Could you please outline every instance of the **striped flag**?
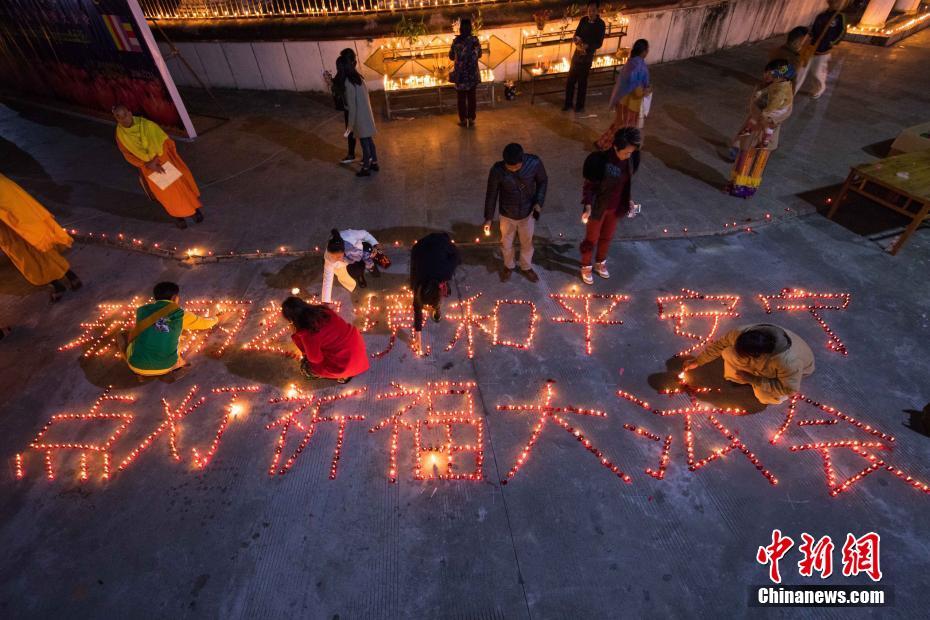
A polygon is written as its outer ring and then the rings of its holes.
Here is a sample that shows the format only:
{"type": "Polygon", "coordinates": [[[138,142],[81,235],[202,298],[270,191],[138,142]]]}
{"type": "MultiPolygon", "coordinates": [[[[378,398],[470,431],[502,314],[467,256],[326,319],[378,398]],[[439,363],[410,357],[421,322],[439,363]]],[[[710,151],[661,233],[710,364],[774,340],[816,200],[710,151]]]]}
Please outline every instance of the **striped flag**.
{"type": "Polygon", "coordinates": [[[119,51],[142,52],[142,47],[133,27],[132,23],[116,15],[102,15],[105,24],[116,46],[119,51]]]}

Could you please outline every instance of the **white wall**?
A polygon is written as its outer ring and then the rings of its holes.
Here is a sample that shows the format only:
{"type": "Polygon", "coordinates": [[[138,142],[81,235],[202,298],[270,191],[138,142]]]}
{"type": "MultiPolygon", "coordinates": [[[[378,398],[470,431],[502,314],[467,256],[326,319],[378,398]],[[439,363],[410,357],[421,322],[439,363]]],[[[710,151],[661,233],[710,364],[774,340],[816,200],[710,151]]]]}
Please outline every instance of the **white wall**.
{"type": "MultiPolygon", "coordinates": [[[[816,14],[826,8],[826,0],[708,0],[705,4],[650,12],[627,13],[630,18],[629,32],[621,43],[628,48],[638,37],[650,40],[650,63],[666,62],[709,53],[724,48],[764,39],[785,32],[798,25],[809,25],[816,14]]],[[[179,43],[177,48],[200,79],[210,87],[271,90],[321,91],[325,89],[322,70],[335,71],[334,62],[342,48],[353,47],[362,62],[388,39],[379,39],[369,42],[363,39],[340,41],[290,41],[245,43],[221,42],[179,43]]],[[[519,79],[519,47],[522,30],[533,24],[521,24],[502,28],[486,30],[518,50],[495,70],[497,80],[519,79]]],[[[198,86],[197,80],[177,58],[168,58],[168,45],[160,44],[175,82],[184,86],[198,86]]],[[[360,63],[361,71],[371,89],[381,89],[381,76],[360,63]]],[[[546,60],[570,55],[565,45],[562,50],[547,48],[546,60]]],[[[535,61],[537,51],[528,52],[525,62],[535,61]]]]}

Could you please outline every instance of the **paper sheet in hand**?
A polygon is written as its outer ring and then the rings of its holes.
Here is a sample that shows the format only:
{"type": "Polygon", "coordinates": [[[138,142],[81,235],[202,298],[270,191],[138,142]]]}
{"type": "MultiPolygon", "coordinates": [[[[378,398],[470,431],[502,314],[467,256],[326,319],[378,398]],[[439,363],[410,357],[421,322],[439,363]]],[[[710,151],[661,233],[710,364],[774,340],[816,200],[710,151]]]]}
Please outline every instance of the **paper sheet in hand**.
{"type": "Polygon", "coordinates": [[[164,173],[155,172],[148,175],[148,178],[161,189],[164,190],[182,176],[182,174],[174,165],[169,162],[165,162],[162,166],[164,173]]]}

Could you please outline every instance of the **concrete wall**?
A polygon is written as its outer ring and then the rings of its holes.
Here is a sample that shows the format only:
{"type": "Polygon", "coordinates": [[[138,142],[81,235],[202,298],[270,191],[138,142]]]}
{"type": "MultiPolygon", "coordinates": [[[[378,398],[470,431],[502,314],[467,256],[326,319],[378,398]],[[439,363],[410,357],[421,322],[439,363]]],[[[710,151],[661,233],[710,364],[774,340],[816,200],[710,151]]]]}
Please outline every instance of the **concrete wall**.
{"type": "MultiPolygon", "coordinates": [[[[667,62],[709,53],[717,50],[767,38],[785,32],[797,25],[809,25],[815,14],[826,8],[825,0],[711,0],[702,4],[649,12],[630,13],[629,35],[621,42],[627,48],[639,37],[650,41],[649,63],[667,62]]],[[[354,47],[361,62],[388,40],[380,39],[361,39],[341,41],[291,41],[240,43],[209,41],[177,44],[178,50],[200,79],[209,86],[229,88],[297,91],[324,90],[322,70],[335,71],[334,60],[342,48],[354,47]]],[[[515,53],[495,70],[497,80],[519,79],[519,49],[522,30],[532,24],[519,24],[503,28],[489,29],[483,33],[496,35],[515,49],[515,53]]],[[[160,44],[174,79],[178,85],[197,86],[197,80],[177,58],[169,58],[167,45],[160,44]]],[[[381,87],[381,76],[362,65],[361,70],[373,90],[381,87]]],[[[543,59],[556,59],[571,53],[567,45],[560,50],[549,47],[543,59]]],[[[538,52],[534,50],[523,62],[533,62],[538,52]]],[[[614,39],[604,51],[612,51],[616,47],[614,39]]]]}

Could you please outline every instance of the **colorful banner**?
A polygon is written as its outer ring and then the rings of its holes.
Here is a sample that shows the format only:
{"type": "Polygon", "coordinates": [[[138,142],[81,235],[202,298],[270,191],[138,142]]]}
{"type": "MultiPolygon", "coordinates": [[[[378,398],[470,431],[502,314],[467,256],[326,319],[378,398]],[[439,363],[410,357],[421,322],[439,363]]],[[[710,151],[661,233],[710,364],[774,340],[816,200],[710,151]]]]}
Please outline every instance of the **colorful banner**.
{"type": "Polygon", "coordinates": [[[182,101],[136,0],[3,0],[0,4],[0,89],[7,94],[41,102],[69,111],[109,118],[112,106],[119,103],[165,127],[193,138],[196,134],[182,101]]]}

